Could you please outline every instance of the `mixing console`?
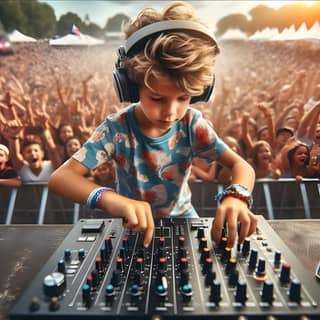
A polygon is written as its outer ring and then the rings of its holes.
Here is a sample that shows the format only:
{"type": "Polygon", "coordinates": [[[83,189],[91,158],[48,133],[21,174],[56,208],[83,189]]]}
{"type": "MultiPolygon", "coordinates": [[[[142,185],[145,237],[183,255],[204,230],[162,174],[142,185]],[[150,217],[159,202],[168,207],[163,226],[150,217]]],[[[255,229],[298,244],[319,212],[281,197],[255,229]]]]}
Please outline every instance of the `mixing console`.
{"type": "Polygon", "coordinates": [[[153,241],[148,249],[143,248],[143,235],[123,229],[121,219],[80,220],[75,226],[19,299],[9,315],[11,319],[172,319],[184,318],[193,319],[320,319],[320,284],[301,264],[261,215],[259,219],[259,228],[254,235],[232,248],[226,247],[226,231],[218,246],[213,244],[210,237],[211,218],[192,219],[157,219],[153,241]]]}

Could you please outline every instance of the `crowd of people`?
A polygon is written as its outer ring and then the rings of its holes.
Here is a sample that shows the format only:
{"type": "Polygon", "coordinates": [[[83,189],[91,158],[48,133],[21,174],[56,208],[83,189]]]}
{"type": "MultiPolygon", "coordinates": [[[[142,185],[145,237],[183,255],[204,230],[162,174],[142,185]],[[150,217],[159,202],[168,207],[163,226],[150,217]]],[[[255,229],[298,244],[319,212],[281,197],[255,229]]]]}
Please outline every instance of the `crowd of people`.
{"type": "MultiPolygon", "coordinates": [[[[320,178],[320,73],[317,67],[320,61],[320,43],[309,41],[276,42],[242,41],[225,41],[220,44],[221,52],[217,60],[216,73],[215,97],[207,103],[197,103],[192,106],[200,110],[227,144],[250,163],[255,170],[256,178],[271,178],[292,177],[299,181],[305,178],[320,178]]],[[[112,72],[116,58],[116,45],[82,49],[76,48],[53,49],[46,42],[18,45],[13,56],[0,56],[0,186],[18,186],[22,183],[47,182],[52,172],[76,152],[107,115],[124,107],[117,99],[113,88],[112,72]]],[[[216,163],[208,163],[200,158],[194,160],[190,180],[216,181],[227,184],[231,178],[229,170],[216,163]]],[[[93,170],[88,177],[100,185],[109,185],[115,182],[115,163],[111,161],[93,170]]]]}

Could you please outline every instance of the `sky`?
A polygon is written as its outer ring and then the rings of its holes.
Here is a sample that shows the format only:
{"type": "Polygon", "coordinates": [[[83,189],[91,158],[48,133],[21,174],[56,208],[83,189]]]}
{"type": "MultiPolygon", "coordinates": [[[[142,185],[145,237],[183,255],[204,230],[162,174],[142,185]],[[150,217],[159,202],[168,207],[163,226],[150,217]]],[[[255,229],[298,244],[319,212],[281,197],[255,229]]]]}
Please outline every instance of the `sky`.
{"type": "MultiPolygon", "coordinates": [[[[126,1],[119,1],[101,0],[97,1],[93,0],[40,0],[40,2],[46,2],[53,8],[57,19],[62,15],[68,12],[72,12],[77,14],[83,21],[87,13],[89,16],[90,21],[96,23],[101,27],[105,26],[107,19],[119,13],[123,13],[133,18],[145,7],[152,7],[160,10],[172,1],[140,1],[136,0],[126,1]]],[[[193,5],[199,14],[209,27],[215,30],[216,23],[223,17],[228,14],[237,13],[247,14],[251,9],[259,4],[263,4],[276,9],[286,4],[303,2],[307,4],[313,4],[315,1],[238,1],[219,1],[199,0],[197,1],[186,1],[193,5]]]]}

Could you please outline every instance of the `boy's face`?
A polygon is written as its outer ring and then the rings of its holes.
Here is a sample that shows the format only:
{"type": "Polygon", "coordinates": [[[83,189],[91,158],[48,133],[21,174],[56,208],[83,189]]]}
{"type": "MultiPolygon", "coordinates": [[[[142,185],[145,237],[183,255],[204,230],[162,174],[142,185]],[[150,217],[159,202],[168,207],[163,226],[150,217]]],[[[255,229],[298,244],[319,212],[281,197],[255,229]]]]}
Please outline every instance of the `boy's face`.
{"type": "Polygon", "coordinates": [[[40,145],[38,144],[33,144],[26,146],[22,151],[22,153],[24,160],[28,162],[31,168],[38,168],[42,167],[42,161],[44,157],[44,153],[40,145]]]}
{"type": "Polygon", "coordinates": [[[136,115],[139,127],[146,134],[152,137],[162,136],[166,132],[178,121],[182,119],[190,102],[191,96],[186,93],[176,86],[174,82],[167,77],[156,80],[154,79],[149,83],[153,90],[143,85],[139,90],[140,98],[140,104],[138,107],[136,115]]]}
{"type": "Polygon", "coordinates": [[[2,150],[0,150],[0,170],[2,170],[5,166],[7,162],[9,159],[8,160],[8,155],[2,150]]]}

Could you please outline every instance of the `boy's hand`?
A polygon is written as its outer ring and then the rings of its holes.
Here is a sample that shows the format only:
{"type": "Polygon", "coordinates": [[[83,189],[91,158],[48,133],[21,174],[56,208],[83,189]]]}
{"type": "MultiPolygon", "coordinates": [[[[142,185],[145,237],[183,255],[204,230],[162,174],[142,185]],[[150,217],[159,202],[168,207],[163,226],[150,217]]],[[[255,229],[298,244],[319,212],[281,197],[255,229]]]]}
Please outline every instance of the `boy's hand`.
{"type": "Polygon", "coordinates": [[[221,239],[222,228],[224,227],[224,223],[226,222],[228,230],[227,248],[228,247],[232,248],[234,246],[237,234],[238,221],[241,225],[240,233],[238,238],[238,242],[242,243],[244,239],[252,234],[255,230],[257,226],[258,221],[256,217],[248,208],[246,204],[242,201],[236,198],[230,196],[225,198],[224,198],[221,204],[217,209],[216,216],[212,224],[211,235],[212,233],[212,239],[217,243],[219,243],[221,239]]]}
{"type": "Polygon", "coordinates": [[[154,222],[151,209],[150,204],[144,201],[140,201],[131,199],[123,196],[111,191],[108,191],[103,194],[102,198],[99,202],[99,207],[105,210],[115,217],[119,218],[123,218],[123,226],[128,229],[137,232],[144,232],[144,246],[148,247],[151,243],[154,230],[154,222]]]}

